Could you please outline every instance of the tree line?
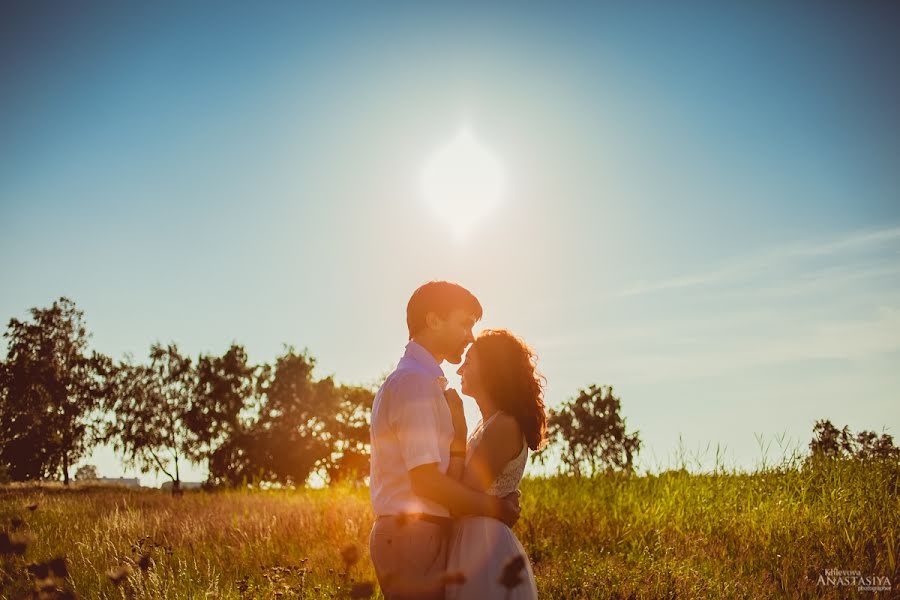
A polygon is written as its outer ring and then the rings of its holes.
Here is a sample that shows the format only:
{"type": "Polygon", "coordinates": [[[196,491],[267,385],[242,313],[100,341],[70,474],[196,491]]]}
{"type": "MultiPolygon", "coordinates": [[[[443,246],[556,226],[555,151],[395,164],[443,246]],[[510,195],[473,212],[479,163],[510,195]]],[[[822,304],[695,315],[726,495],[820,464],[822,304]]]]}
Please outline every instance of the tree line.
{"type": "Polygon", "coordinates": [[[4,335],[8,346],[6,359],[0,362],[0,479],[19,481],[60,478],[68,484],[72,468],[98,444],[111,444],[126,464],[144,472],[157,471],[168,477],[177,491],[185,463],[207,464],[210,484],[233,484],[271,482],[302,486],[315,471],[329,481],[362,476],[368,471],[368,416],[374,396],[372,388],[336,384],[332,377],[314,378],[315,358],[288,346],[273,364],[252,364],[243,346],[233,343],[223,355],[203,354],[193,359],[173,344],[152,343],[146,360],[137,361],[130,355],[118,361],[88,348],[89,337],[83,313],[70,299],[62,297],[47,308],[31,308],[29,320],[11,319],[4,335]]]}
{"type": "MultiPolygon", "coordinates": [[[[369,424],[375,386],[340,385],[331,378],[314,377],[315,358],[288,345],[274,363],[252,364],[243,346],[234,343],[222,354],[187,355],[174,344],[152,343],[147,358],[138,361],[128,354],[119,361],[89,348],[89,335],[83,312],[69,298],[61,297],[48,308],[31,308],[28,320],[11,319],[4,334],[8,348],[6,359],[0,362],[0,481],[22,481],[59,478],[68,484],[72,468],[99,444],[110,444],[125,464],[145,472],[157,471],[170,479],[177,492],[185,463],[208,466],[208,484],[229,486],[265,483],[303,486],[314,472],[328,483],[344,479],[363,480],[369,469],[369,424]]],[[[576,475],[597,473],[600,468],[631,471],[641,444],[637,432],[628,433],[611,386],[591,386],[548,414],[550,439],[562,470],[576,475]]],[[[96,477],[96,470],[83,464],[78,475],[96,477]]]]}
{"type": "MultiPolygon", "coordinates": [[[[31,308],[29,320],[10,319],[6,332],[7,356],[0,363],[0,482],[59,479],[69,484],[71,470],[98,444],[110,444],[126,464],[145,473],[155,471],[168,477],[177,493],[185,463],[208,466],[208,485],[234,486],[267,483],[303,486],[314,473],[328,483],[345,479],[362,480],[369,470],[369,421],[375,393],[374,386],[345,385],[314,376],[315,358],[288,345],[273,363],[252,364],[243,346],[234,343],[222,354],[187,355],[174,344],[153,343],[145,360],[126,355],[119,361],[89,348],[89,335],[83,313],[69,298],[61,297],[48,308],[31,308]]],[[[532,457],[545,463],[553,455],[561,473],[591,477],[603,471],[632,471],[642,444],[637,431],[628,432],[619,401],[611,386],[590,385],[548,413],[549,448],[532,457]]],[[[823,420],[816,423],[809,453],[829,458],[898,459],[900,454],[890,435],[864,431],[854,435],[823,420]]]]}

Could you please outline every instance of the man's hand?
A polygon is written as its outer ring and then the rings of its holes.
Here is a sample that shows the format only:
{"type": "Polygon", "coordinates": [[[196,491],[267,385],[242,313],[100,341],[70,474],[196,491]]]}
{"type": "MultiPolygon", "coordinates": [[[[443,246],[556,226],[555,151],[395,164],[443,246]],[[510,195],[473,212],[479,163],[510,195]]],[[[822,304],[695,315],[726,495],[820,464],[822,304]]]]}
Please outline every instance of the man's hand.
{"type": "Polygon", "coordinates": [[[462,440],[464,444],[467,436],[467,426],[461,397],[459,395],[456,390],[452,388],[448,388],[444,393],[445,399],[451,414],[454,431],[456,440],[462,440]]]}
{"type": "Polygon", "coordinates": [[[522,494],[520,490],[517,489],[507,495],[502,497],[503,498],[513,502],[517,509],[520,509],[520,499],[522,494]]]}
{"type": "Polygon", "coordinates": [[[513,492],[505,496],[500,499],[500,512],[497,517],[511,528],[515,525],[519,518],[521,509],[519,500],[521,493],[518,489],[513,492]]]}

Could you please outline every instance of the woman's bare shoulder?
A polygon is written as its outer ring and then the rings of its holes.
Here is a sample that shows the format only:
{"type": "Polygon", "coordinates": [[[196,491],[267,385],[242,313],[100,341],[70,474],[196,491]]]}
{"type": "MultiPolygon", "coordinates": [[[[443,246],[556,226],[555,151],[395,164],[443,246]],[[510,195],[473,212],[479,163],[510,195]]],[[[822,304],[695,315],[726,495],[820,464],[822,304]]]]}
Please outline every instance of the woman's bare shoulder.
{"type": "Polygon", "coordinates": [[[484,438],[490,438],[489,444],[494,448],[511,457],[515,457],[521,449],[523,433],[517,420],[512,415],[502,412],[494,417],[489,424],[484,433],[484,438]]]}

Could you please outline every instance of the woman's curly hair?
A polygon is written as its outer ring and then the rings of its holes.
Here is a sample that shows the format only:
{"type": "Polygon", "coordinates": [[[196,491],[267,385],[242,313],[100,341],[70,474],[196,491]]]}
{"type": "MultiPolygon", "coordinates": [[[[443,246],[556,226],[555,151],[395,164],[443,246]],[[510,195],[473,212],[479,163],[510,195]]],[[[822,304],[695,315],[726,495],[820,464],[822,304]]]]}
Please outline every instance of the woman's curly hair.
{"type": "Polygon", "coordinates": [[[480,333],[472,346],[476,353],[482,384],[498,408],[516,419],[525,436],[529,448],[536,452],[546,444],[547,432],[547,419],[543,399],[543,389],[547,379],[536,370],[537,355],[525,342],[507,330],[501,329],[487,329],[480,333]]]}

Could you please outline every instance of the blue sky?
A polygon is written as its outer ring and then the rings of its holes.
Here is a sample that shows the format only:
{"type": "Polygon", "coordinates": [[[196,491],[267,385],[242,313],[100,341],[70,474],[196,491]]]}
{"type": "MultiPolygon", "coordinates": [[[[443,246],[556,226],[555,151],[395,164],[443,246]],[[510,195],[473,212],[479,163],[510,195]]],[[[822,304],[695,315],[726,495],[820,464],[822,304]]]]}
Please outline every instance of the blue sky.
{"type": "MultiPolygon", "coordinates": [[[[666,465],[681,438],[689,453],[722,446],[728,463],[751,469],[762,456],[754,433],[806,445],[816,418],[900,435],[900,138],[899,9],[889,3],[754,3],[750,5],[572,4],[526,8],[511,5],[225,4],[210,5],[6,2],[0,9],[0,315],[6,320],[66,294],[84,308],[97,350],[143,357],[153,340],[174,341],[190,353],[224,351],[232,340],[245,344],[254,360],[273,360],[285,343],[308,348],[319,359],[319,374],[354,383],[372,382],[393,366],[405,345],[404,307],[411,290],[430,278],[454,279],[476,291],[486,308],[483,326],[511,328],[539,352],[551,407],[590,383],[614,384],[630,428],[641,430],[643,466],[666,465]],[[419,179],[428,158],[465,126],[503,163],[508,185],[501,203],[459,240],[424,199],[419,179]]],[[[108,451],[94,457],[104,475],[124,472],[108,451]]]]}

